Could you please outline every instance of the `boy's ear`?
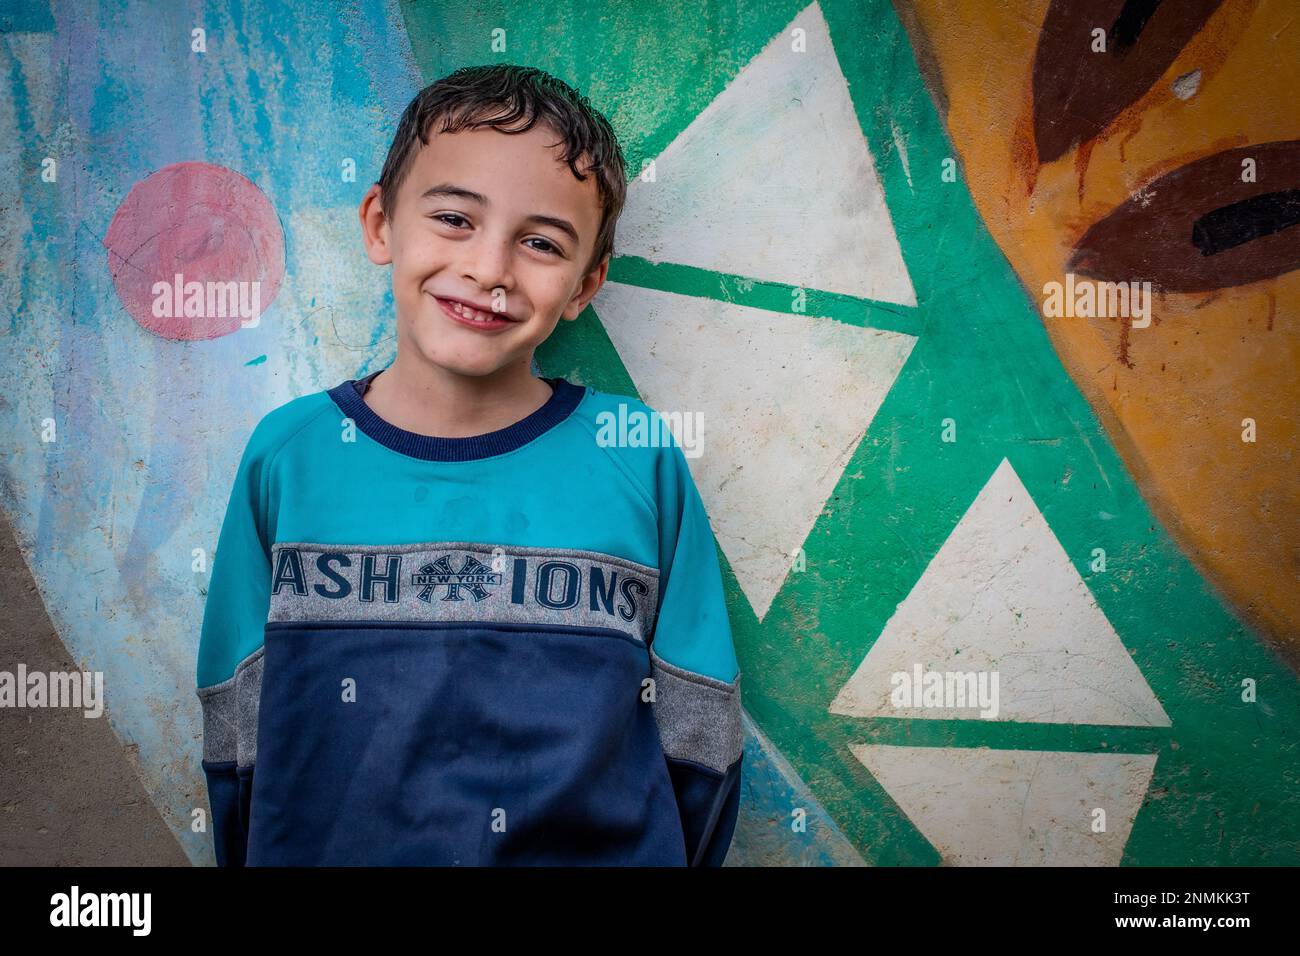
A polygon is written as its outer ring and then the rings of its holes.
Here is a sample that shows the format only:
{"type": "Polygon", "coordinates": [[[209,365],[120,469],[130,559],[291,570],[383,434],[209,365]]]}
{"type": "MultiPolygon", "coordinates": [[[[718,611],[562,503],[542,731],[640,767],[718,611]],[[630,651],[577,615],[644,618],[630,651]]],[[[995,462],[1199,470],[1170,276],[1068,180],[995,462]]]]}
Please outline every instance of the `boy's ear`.
{"type": "Polygon", "coordinates": [[[380,203],[380,192],[379,183],[374,183],[361,200],[358,212],[368,257],[374,264],[381,265],[389,264],[394,260],[389,245],[389,224],[380,203]]]}
{"type": "Polygon", "coordinates": [[[578,317],[606,280],[610,256],[608,253],[600,263],[585,275],[579,288],[561,313],[563,319],[571,321],[578,317]]]}

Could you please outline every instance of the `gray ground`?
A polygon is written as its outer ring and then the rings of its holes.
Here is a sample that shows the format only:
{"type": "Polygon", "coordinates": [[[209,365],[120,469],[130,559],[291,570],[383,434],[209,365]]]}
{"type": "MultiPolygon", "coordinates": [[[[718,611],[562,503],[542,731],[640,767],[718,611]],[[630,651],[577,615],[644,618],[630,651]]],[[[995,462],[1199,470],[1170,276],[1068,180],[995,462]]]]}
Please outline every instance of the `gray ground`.
{"type": "MultiPolygon", "coordinates": [[[[77,866],[190,865],[187,857],[151,803],[134,770],[130,756],[109,725],[107,717],[86,718],[81,711],[68,708],[19,709],[0,706],[0,865],[77,866]]],[[[6,516],[0,511],[0,670],[16,674],[20,661],[29,671],[80,670],[56,635],[6,516]]]]}

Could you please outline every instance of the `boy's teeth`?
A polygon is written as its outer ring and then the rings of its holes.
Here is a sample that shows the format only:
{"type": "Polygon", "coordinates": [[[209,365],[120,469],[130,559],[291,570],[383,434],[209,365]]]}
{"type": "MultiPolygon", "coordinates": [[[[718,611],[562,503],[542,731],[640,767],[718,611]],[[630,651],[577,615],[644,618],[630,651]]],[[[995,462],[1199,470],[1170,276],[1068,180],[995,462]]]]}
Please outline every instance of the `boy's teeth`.
{"type": "Polygon", "coordinates": [[[453,310],[462,315],[475,321],[488,321],[491,317],[484,313],[465,307],[459,303],[454,302],[452,304],[453,310]]]}

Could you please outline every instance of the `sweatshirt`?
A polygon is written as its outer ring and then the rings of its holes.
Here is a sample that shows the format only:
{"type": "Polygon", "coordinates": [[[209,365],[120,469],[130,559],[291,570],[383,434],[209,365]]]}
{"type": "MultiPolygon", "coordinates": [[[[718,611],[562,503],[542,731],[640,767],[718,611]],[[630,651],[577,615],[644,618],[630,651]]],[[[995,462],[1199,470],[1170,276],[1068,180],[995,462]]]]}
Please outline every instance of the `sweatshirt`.
{"type": "Polygon", "coordinates": [[[430,437],[400,429],[378,416],[361,397],[379,371],[291,401],[263,416],[241,456],[213,560],[197,655],[197,693],[202,707],[203,759],[217,865],[578,865],[719,866],[730,844],[737,816],[742,756],[739,679],[713,533],[679,444],[619,435],[612,422],[664,421],[640,401],[547,377],[553,396],[537,411],[504,429],[464,438],[430,437]]]}

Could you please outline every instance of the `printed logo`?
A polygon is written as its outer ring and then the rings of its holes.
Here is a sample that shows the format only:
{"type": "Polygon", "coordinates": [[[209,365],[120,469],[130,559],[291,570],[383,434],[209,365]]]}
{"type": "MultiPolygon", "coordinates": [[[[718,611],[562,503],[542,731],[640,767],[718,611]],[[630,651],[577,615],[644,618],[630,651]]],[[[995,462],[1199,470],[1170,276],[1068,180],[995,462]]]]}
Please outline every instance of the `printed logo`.
{"type": "Polygon", "coordinates": [[[502,575],[493,571],[471,555],[467,555],[459,571],[452,570],[451,555],[444,555],[435,561],[426,563],[411,575],[411,584],[422,588],[417,596],[422,602],[430,603],[436,590],[443,587],[447,588],[447,594],[442,597],[442,601],[464,601],[460,594],[462,589],[468,591],[477,603],[491,595],[484,585],[498,586],[502,583],[502,575]]]}

